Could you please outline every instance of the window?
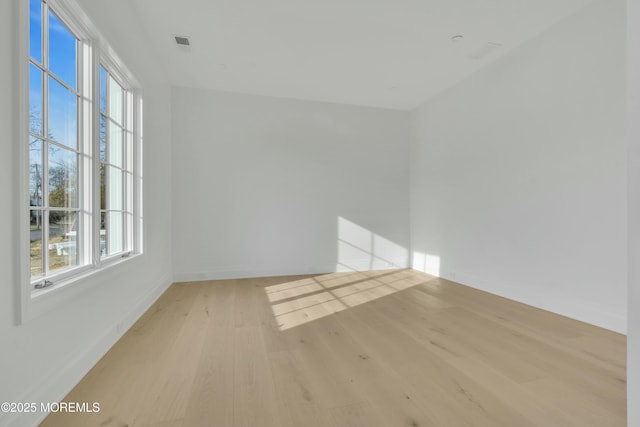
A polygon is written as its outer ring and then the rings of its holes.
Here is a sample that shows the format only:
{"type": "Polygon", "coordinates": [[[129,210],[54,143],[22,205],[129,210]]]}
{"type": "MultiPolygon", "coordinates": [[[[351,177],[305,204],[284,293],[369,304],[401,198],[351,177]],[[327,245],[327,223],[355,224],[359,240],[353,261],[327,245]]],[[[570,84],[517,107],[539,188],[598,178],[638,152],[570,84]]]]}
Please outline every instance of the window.
{"type": "Polygon", "coordinates": [[[132,194],[134,178],[133,170],[133,156],[132,143],[133,139],[131,109],[131,96],[103,65],[100,69],[100,251],[102,258],[132,250],[132,244],[131,240],[132,235],[129,231],[133,225],[133,213],[132,198],[128,196],[132,194]]]}
{"type": "Polygon", "coordinates": [[[28,137],[25,142],[28,147],[28,169],[27,173],[29,229],[28,236],[30,290],[36,290],[62,283],[67,279],[99,268],[127,256],[139,247],[136,237],[137,219],[136,185],[139,175],[136,159],[137,154],[136,98],[128,72],[124,71],[116,57],[99,53],[102,39],[77,22],[87,22],[84,15],[79,19],[74,17],[78,10],[75,4],[64,8],[65,0],[29,0],[28,63],[28,137]]]}
{"type": "Polygon", "coordinates": [[[83,239],[79,232],[80,210],[78,173],[79,157],[82,153],[78,140],[79,95],[77,80],[78,61],[77,54],[78,39],[48,6],[40,0],[30,0],[30,21],[31,25],[29,77],[29,143],[30,255],[30,268],[32,278],[46,277],[58,271],[83,264],[78,245],[83,239]]]}

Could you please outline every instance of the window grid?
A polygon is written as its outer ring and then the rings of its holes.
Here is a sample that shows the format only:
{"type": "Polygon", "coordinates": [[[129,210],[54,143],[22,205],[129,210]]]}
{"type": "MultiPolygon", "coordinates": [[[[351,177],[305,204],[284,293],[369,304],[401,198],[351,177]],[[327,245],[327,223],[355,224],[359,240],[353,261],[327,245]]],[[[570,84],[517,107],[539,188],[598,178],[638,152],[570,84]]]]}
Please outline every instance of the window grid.
{"type": "MultiPolygon", "coordinates": [[[[34,235],[36,244],[30,248],[30,258],[34,258],[30,263],[31,278],[47,277],[54,270],[61,271],[82,264],[82,239],[77,235],[80,230],[78,224],[81,219],[80,213],[79,158],[81,154],[79,141],[80,93],[52,71],[50,67],[50,59],[51,53],[49,31],[50,17],[62,21],[50,8],[46,0],[38,1],[40,5],[40,61],[29,53],[30,74],[34,66],[40,76],[40,92],[39,105],[34,114],[30,101],[29,140],[29,154],[37,143],[40,171],[36,171],[36,181],[35,195],[29,188],[30,223],[35,222],[36,230],[30,229],[30,238],[34,235]],[[50,119],[51,85],[52,81],[70,93],[75,98],[75,148],[56,139],[51,132],[50,119]],[[50,151],[70,152],[75,158],[75,177],[71,176],[71,186],[75,188],[75,206],[53,205],[51,201],[52,192],[50,187],[51,161],[50,151]],[[75,232],[75,241],[52,243],[52,219],[60,215],[66,215],[62,230],[55,228],[56,233],[60,232],[69,241],[75,232]],[[38,234],[40,238],[40,250],[37,249],[38,234]],[[75,217],[71,224],[68,217],[75,217]],[[52,262],[61,263],[63,265],[52,265],[52,262]]],[[[78,47],[79,38],[63,23],[64,28],[74,39],[75,56],[74,60],[76,87],[78,87],[79,68],[78,47]]],[[[66,175],[59,185],[63,194],[67,191],[67,179],[66,175]]]]}
{"type": "Polygon", "coordinates": [[[134,78],[109,51],[107,43],[103,50],[99,46],[105,39],[90,27],[86,15],[64,0],[27,0],[29,15],[29,40],[23,55],[29,90],[24,114],[29,113],[23,135],[28,166],[24,194],[28,194],[24,214],[29,213],[29,243],[25,249],[31,253],[24,271],[29,274],[31,296],[39,295],[42,288],[63,284],[129,256],[134,251],[139,251],[141,238],[138,234],[140,179],[137,158],[139,131],[138,95],[127,82],[134,78]],[[104,77],[104,109],[101,86],[104,77]]]}
{"type": "Polygon", "coordinates": [[[133,179],[132,164],[132,141],[133,133],[130,129],[132,124],[130,102],[130,91],[125,89],[123,85],[119,83],[105,65],[101,64],[100,69],[100,139],[99,143],[100,163],[100,253],[103,258],[124,253],[131,250],[132,243],[130,238],[132,225],[128,218],[133,216],[131,199],[133,179]],[[122,94],[120,101],[114,104],[112,90],[115,85],[116,92],[122,94]],[[119,138],[119,153],[115,149],[114,138],[119,138]],[[118,183],[111,174],[119,174],[120,178],[118,183]],[[119,217],[119,225],[115,222],[119,217]],[[113,206],[115,201],[119,206],[113,206]],[[119,112],[120,118],[115,117],[119,112]]]}

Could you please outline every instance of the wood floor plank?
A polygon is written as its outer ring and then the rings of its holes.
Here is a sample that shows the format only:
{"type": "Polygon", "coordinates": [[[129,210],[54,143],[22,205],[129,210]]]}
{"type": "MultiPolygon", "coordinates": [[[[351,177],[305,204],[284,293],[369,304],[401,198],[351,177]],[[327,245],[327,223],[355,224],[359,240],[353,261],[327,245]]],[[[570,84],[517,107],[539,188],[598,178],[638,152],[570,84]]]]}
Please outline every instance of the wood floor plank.
{"type": "Polygon", "coordinates": [[[388,369],[404,382],[406,389],[413,389],[404,396],[423,408],[427,408],[429,416],[434,420],[434,425],[469,425],[480,426],[515,425],[524,426],[533,425],[508,406],[503,404],[482,389],[476,382],[451,367],[435,353],[406,333],[401,325],[394,324],[387,319],[379,319],[375,317],[376,310],[372,307],[358,307],[358,313],[340,313],[340,318],[349,317],[348,326],[355,340],[368,347],[367,356],[372,360],[384,360],[388,365],[388,369]]]}
{"type": "Polygon", "coordinates": [[[251,427],[259,425],[266,427],[277,427],[291,424],[289,413],[281,407],[280,401],[276,399],[276,391],[269,361],[263,346],[259,328],[254,326],[236,328],[234,336],[234,421],[233,425],[237,427],[251,427]]]}
{"type": "Polygon", "coordinates": [[[380,420],[373,418],[373,410],[368,402],[361,402],[348,405],[335,407],[331,409],[331,416],[333,420],[332,427],[384,427],[380,420]]]}
{"type": "Polygon", "coordinates": [[[66,397],[64,401],[101,403],[100,413],[54,413],[46,418],[42,426],[245,427],[308,427],[467,426],[623,427],[626,423],[626,338],[621,335],[412,270],[374,271],[181,283],[172,285],[66,397]]]}
{"type": "Polygon", "coordinates": [[[234,346],[235,318],[234,314],[235,284],[232,280],[215,284],[208,282],[207,290],[211,296],[210,304],[206,308],[206,313],[209,319],[205,336],[205,340],[196,369],[197,374],[189,395],[189,402],[184,419],[184,426],[207,427],[212,425],[229,426],[233,425],[234,399],[234,365],[235,357],[234,346]]]}
{"type": "Polygon", "coordinates": [[[485,391],[492,394],[528,419],[536,420],[536,424],[547,427],[560,427],[583,426],[582,421],[576,424],[576,418],[573,414],[560,411],[557,406],[540,397],[538,393],[532,392],[479,360],[466,357],[460,357],[448,360],[449,364],[467,376],[484,385],[485,391]]]}
{"type": "Polygon", "coordinates": [[[320,427],[328,425],[329,412],[316,402],[318,383],[313,381],[302,368],[290,351],[270,353],[269,357],[274,378],[276,392],[289,412],[291,420],[291,426],[297,426],[320,427]]]}
{"type": "Polygon", "coordinates": [[[621,405],[610,406],[590,390],[582,388],[578,385],[573,384],[553,378],[547,378],[529,383],[524,385],[526,390],[536,394],[540,399],[545,401],[559,410],[573,417],[578,413],[580,421],[578,425],[592,427],[626,427],[626,405],[621,405]]]}
{"type": "Polygon", "coordinates": [[[141,405],[140,418],[145,422],[161,422],[165,420],[181,419],[185,417],[190,393],[196,376],[202,374],[196,369],[204,345],[209,317],[208,312],[208,307],[210,300],[206,287],[195,284],[189,284],[195,288],[192,292],[197,296],[189,311],[183,315],[182,327],[167,354],[163,369],[160,371],[154,386],[146,393],[150,396],[141,405]]]}
{"type": "Polygon", "coordinates": [[[374,412],[369,403],[365,402],[332,408],[330,411],[333,421],[333,425],[336,427],[383,427],[380,421],[372,416],[373,412],[374,412]]]}

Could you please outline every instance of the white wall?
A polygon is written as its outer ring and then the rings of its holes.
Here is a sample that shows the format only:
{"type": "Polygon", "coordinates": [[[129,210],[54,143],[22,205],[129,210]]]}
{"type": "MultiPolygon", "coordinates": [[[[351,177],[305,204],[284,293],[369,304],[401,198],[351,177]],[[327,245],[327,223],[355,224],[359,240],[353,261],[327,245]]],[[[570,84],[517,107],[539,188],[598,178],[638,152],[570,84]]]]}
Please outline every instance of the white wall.
{"type": "MultiPolygon", "coordinates": [[[[0,223],[3,229],[0,245],[0,270],[3,282],[0,288],[0,402],[50,402],[60,400],[71,389],[171,281],[171,207],[170,90],[147,46],[144,35],[139,30],[129,2],[124,0],[101,2],[86,0],[79,1],[143,85],[145,106],[144,125],[145,142],[144,161],[145,192],[144,196],[145,222],[145,255],[122,265],[106,270],[87,280],[80,286],[58,291],[59,305],[52,310],[19,326],[15,326],[16,309],[16,281],[18,277],[18,258],[15,225],[18,221],[11,202],[17,198],[18,169],[15,164],[17,144],[12,135],[15,118],[11,92],[18,79],[13,70],[13,47],[16,42],[14,7],[23,0],[0,1],[0,85],[0,144],[0,196],[5,208],[0,210],[0,223]]],[[[42,414],[14,416],[0,413],[0,426],[22,426],[36,425],[42,414]]]]}
{"type": "Polygon", "coordinates": [[[627,8],[628,36],[627,40],[628,66],[628,113],[627,117],[628,129],[628,201],[629,251],[628,255],[629,271],[628,298],[628,330],[627,341],[628,355],[627,359],[628,409],[628,426],[635,426],[640,425],[640,406],[636,403],[640,401],[640,345],[640,261],[640,205],[640,0],[627,0],[627,8]]]}
{"type": "Polygon", "coordinates": [[[383,268],[389,265],[406,266],[408,242],[408,113],[396,111],[181,88],[173,88],[173,221],[174,269],[177,280],[274,275],[356,269],[383,268]]]}
{"type": "Polygon", "coordinates": [[[625,5],[623,0],[599,0],[429,102],[414,113],[411,158],[411,242],[418,268],[424,268],[424,257],[431,257],[444,277],[555,312],[622,332],[626,331],[626,269],[625,46],[625,5]]]}

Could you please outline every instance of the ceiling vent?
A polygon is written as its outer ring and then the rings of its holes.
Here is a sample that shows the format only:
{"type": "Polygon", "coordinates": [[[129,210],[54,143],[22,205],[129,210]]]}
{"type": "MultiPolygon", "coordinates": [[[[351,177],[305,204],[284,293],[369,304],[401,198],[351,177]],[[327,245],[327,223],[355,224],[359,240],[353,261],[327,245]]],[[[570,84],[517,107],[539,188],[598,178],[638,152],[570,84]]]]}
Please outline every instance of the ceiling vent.
{"type": "Polygon", "coordinates": [[[176,43],[181,46],[190,46],[190,41],[188,37],[184,36],[174,36],[175,38],[176,43]]]}

